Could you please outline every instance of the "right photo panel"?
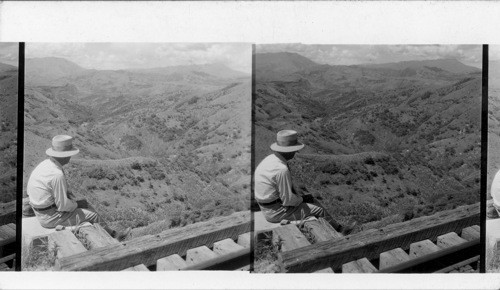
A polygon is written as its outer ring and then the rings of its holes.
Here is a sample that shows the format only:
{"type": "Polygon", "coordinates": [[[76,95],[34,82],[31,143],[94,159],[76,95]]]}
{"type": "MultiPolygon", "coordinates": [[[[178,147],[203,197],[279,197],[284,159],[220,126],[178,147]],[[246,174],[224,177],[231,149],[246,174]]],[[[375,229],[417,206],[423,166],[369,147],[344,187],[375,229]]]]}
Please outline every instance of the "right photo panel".
{"type": "MultiPolygon", "coordinates": [[[[482,45],[336,45],[268,44],[256,46],[254,70],[254,135],[253,190],[252,204],[256,235],[253,272],[264,273],[282,272],[365,273],[478,273],[481,250],[480,242],[481,93],[482,83],[482,45]]],[[[490,79],[490,122],[495,119],[493,94],[495,83],[490,79]]],[[[496,143],[500,145],[498,121],[489,125],[490,136],[496,131],[496,143]]],[[[491,265],[498,270],[500,263],[496,259],[491,265]]],[[[489,77],[494,78],[494,64],[489,77]]]]}
{"type": "Polygon", "coordinates": [[[487,196],[486,233],[486,272],[496,273],[500,273],[500,255],[498,250],[497,242],[500,238],[500,154],[498,151],[500,147],[500,114],[499,110],[500,106],[500,46],[496,45],[489,45],[488,78],[488,125],[487,180],[487,196]]]}

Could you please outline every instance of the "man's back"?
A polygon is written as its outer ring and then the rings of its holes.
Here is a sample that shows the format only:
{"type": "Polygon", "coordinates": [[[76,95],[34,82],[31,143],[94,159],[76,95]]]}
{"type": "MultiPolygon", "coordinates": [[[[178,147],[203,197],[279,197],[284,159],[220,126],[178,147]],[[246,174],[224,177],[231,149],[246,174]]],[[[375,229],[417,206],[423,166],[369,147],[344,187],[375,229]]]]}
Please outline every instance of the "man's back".
{"type": "Polygon", "coordinates": [[[65,178],[62,169],[57,166],[54,162],[49,159],[46,159],[39,164],[32,172],[28,181],[27,188],[27,193],[29,197],[30,202],[33,206],[40,207],[44,207],[52,205],[55,203],[53,193],[53,180],[57,178],[65,178]]]}
{"type": "Polygon", "coordinates": [[[255,196],[256,200],[260,202],[269,202],[277,199],[279,196],[276,180],[276,176],[284,172],[288,171],[286,163],[281,160],[274,154],[270,154],[264,159],[261,162],[257,167],[254,174],[254,185],[255,196]]]}

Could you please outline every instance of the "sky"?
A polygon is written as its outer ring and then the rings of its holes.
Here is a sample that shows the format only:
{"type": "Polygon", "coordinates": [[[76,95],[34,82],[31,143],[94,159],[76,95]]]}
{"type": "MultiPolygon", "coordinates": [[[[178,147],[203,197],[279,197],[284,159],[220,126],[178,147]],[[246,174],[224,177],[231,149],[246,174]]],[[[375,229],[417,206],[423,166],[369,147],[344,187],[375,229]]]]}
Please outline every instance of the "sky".
{"type": "Polygon", "coordinates": [[[26,43],[26,58],[47,57],[62,57],[88,69],[110,70],[127,69],[136,69],[162,67],[182,65],[221,63],[234,70],[251,74],[252,48],[251,44],[236,43],[232,44],[200,43],[26,43]]]}
{"type": "Polygon", "coordinates": [[[281,44],[257,45],[256,49],[257,53],[272,52],[295,52],[316,62],[321,64],[340,65],[351,65],[375,63],[385,63],[416,60],[424,60],[445,58],[447,59],[451,58],[456,59],[464,64],[480,68],[482,67],[482,45],[310,45],[294,43],[292,44],[281,44]]]}
{"type": "Polygon", "coordinates": [[[3,63],[15,66],[17,67],[18,66],[18,62],[19,50],[18,43],[0,43],[0,63],[3,63]]]}

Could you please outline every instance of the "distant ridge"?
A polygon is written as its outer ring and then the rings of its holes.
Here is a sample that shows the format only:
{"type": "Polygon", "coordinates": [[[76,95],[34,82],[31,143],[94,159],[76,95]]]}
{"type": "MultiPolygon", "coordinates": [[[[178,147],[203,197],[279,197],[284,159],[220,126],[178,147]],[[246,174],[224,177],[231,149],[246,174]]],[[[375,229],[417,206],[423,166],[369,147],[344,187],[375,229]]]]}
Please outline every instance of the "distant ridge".
{"type": "Polygon", "coordinates": [[[296,53],[284,52],[280,52],[276,53],[258,53],[255,59],[256,63],[256,68],[262,72],[266,72],[267,71],[279,74],[291,74],[300,71],[309,69],[320,66],[320,64],[314,62],[308,58],[296,53]]]}
{"type": "Polygon", "coordinates": [[[466,65],[455,59],[435,59],[433,60],[407,61],[389,63],[375,64],[362,64],[357,66],[371,68],[378,68],[398,70],[427,68],[436,68],[457,74],[477,72],[481,72],[481,69],[474,67],[466,65]]]}
{"type": "Polygon", "coordinates": [[[247,77],[250,75],[240,71],[234,70],[221,63],[212,63],[214,64],[192,65],[183,65],[175,66],[159,67],[147,69],[130,69],[129,71],[141,73],[171,74],[176,73],[183,73],[196,72],[213,76],[220,78],[232,78],[247,77]]]}
{"type": "Polygon", "coordinates": [[[3,63],[0,62],[0,72],[3,72],[13,70],[17,70],[17,67],[15,66],[3,63]]]}

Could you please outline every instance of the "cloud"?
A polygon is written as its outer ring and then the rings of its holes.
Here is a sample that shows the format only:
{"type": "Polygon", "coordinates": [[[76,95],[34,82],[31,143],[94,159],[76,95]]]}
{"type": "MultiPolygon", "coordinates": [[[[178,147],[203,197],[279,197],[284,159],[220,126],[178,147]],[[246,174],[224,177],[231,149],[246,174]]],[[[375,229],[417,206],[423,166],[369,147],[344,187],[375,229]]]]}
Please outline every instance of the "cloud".
{"type": "Polygon", "coordinates": [[[472,65],[477,67],[481,67],[482,59],[482,47],[479,45],[309,45],[308,44],[290,44],[257,45],[257,52],[278,52],[282,51],[293,52],[300,54],[314,61],[322,64],[339,65],[353,65],[371,63],[380,63],[395,62],[415,60],[422,60],[446,58],[451,58],[456,59],[468,65],[472,65]]]}
{"type": "Polygon", "coordinates": [[[252,48],[250,44],[227,44],[193,43],[55,43],[30,43],[25,46],[27,58],[40,57],[62,57],[74,62],[83,67],[87,68],[116,70],[117,69],[133,69],[198,64],[221,63],[233,69],[249,73],[251,72],[251,58],[252,48]]]}

